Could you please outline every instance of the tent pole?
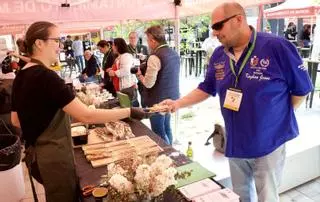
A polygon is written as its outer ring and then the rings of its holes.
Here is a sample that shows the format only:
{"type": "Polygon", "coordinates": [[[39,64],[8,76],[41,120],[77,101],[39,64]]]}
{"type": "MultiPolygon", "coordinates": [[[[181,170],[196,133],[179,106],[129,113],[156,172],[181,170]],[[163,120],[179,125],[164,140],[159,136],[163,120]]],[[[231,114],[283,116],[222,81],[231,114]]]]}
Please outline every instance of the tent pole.
{"type": "MultiPolygon", "coordinates": [[[[175,5],[175,18],[174,35],[175,49],[179,56],[180,56],[180,17],[179,19],[180,13],[180,7],[179,5],[175,5]]],[[[179,131],[179,110],[177,110],[174,114],[174,130],[173,143],[176,144],[181,144],[178,139],[179,131]]],[[[181,72],[181,68],[180,66],[180,70],[181,72]]]]}
{"type": "Polygon", "coordinates": [[[263,28],[263,21],[264,13],[263,15],[264,11],[264,6],[265,5],[261,4],[257,7],[259,8],[259,12],[257,22],[257,31],[264,31],[263,28]]]}
{"type": "Polygon", "coordinates": [[[100,30],[100,40],[104,40],[104,27],[101,27],[100,30]]]}
{"type": "Polygon", "coordinates": [[[179,6],[175,6],[175,27],[174,31],[175,29],[174,39],[175,45],[175,49],[180,56],[180,32],[179,34],[180,26],[180,21],[179,16],[180,12],[180,8],[179,6]]]}

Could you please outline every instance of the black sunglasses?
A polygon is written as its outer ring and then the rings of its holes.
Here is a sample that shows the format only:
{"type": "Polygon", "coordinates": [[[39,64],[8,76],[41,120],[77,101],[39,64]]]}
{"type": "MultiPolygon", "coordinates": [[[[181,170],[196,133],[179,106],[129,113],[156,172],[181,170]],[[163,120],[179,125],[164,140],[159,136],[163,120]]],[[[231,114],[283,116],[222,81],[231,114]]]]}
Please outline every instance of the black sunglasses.
{"type": "Polygon", "coordinates": [[[224,24],[225,23],[231,19],[241,14],[235,14],[237,15],[232,15],[232,16],[225,19],[216,23],[212,24],[211,28],[214,30],[218,31],[222,29],[224,24]]]}

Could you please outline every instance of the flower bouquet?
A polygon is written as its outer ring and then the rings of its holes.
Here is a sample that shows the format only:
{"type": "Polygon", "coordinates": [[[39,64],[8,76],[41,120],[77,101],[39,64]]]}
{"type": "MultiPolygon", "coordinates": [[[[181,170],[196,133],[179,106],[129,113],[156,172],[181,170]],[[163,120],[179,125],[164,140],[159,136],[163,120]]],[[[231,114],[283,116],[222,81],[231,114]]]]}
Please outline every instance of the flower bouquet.
{"type": "Polygon", "coordinates": [[[164,155],[157,156],[151,156],[143,158],[141,157],[137,157],[134,159],[127,160],[121,163],[117,164],[112,163],[108,165],[108,171],[107,175],[102,176],[102,182],[108,182],[109,186],[108,199],[115,202],[134,201],[151,201],[156,198],[161,197],[161,194],[170,186],[176,184],[176,179],[177,177],[181,178],[185,176],[177,173],[177,170],[173,166],[172,159],[164,155]]]}

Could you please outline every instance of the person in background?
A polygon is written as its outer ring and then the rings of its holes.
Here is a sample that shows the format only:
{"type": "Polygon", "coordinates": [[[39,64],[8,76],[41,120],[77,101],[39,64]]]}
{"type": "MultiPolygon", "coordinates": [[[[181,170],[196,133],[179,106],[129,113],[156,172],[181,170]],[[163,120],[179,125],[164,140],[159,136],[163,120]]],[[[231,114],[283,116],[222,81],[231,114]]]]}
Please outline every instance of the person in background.
{"type": "Polygon", "coordinates": [[[75,60],[76,58],[76,63],[79,69],[79,72],[82,72],[84,69],[84,60],[83,55],[84,51],[82,42],[79,37],[80,36],[75,36],[75,39],[72,44],[72,48],[74,52],[75,60]]]}
{"type": "Polygon", "coordinates": [[[269,33],[271,34],[272,32],[270,26],[266,26],[264,32],[269,33]]]}
{"type": "Polygon", "coordinates": [[[72,57],[74,57],[74,53],[72,47],[72,43],[73,43],[71,39],[71,36],[69,35],[67,35],[67,39],[65,40],[64,45],[65,54],[67,58],[72,57]]]}
{"type": "Polygon", "coordinates": [[[119,56],[115,59],[114,64],[112,68],[107,69],[107,71],[110,77],[112,77],[114,86],[116,91],[119,91],[128,95],[132,103],[132,106],[139,106],[139,104],[137,100],[136,79],[134,75],[130,71],[134,64],[133,57],[129,52],[128,47],[124,39],[122,38],[115,38],[113,44],[112,48],[114,53],[118,55],[119,56]]]}
{"type": "Polygon", "coordinates": [[[94,56],[90,50],[86,50],[84,53],[85,63],[85,68],[82,72],[80,77],[79,78],[80,82],[96,82],[97,80],[96,74],[97,74],[99,68],[96,57],[94,56]]]}
{"type": "Polygon", "coordinates": [[[296,40],[297,31],[296,30],[296,25],[292,22],[291,21],[288,25],[288,26],[285,32],[285,37],[287,40],[291,40],[292,41],[296,40]]]}
{"type": "Polygon", "coordinates": [[[284,165],[286,154],[285,143],[299,135],[295,111],[313,88],[306,68],[294,45],[286,39],[270,34],[256,31],[253,27],[248,25],[244,8],[238,3],[233,2],[219,5],[212,11],[212,24],[213,34],[218,38],[222,45],[216,49],[211,58],[208,70],[205,79],[197,88],[178,100],[165,100],[161,104],[170,106],[170,111],[175,111],[180,108],[187,107],[205,100],[211,96],[219,95],[220,105],[225,124],[226,136],[226,145],[225,154],[229,159],[230,170],[233,189],[240,197],[240,201],[249,202],[279,202],[279,194],[278,190],[284,165]]]}
{"type": "Polygon", "coordinates": [[[141,44],[138,44],[138,36],[137,32],[130,32],[129,35],[129,43],[128,45],[129,51],[133,56],[138,58],[138,59],[142,60],[142,61],[146,59],[145,57],[141,57],[143,56],[141,55],[146,56],[148,55],[148,51],[147,47],[141,44]]]}
{"type": "MultiPolygon", "coordinates": [[[[78,187],[78,179],[75,168],[73,149],[71,144],[70,115],[77,120],[84,123],[105,123],[111,121],[115,121],[130,117],[138,119],[146,118],[150,115],[139,108],[128,108],[108,110],[104,109],[94,109],[90,108],[81,102],[69,89],[64,80],[59,77],[55,72],[49,69],[51,64],[57,62],[59,51],[59,42],[60,30],[55,24],[42,21],[31,24],[26,33],[26,41],[27,51],[31,59],[19,73],[13,83],[12,96],[12,101],[11,120],[14,126],[21,128],[25,141],[26,155],[25,159],[30,176],[31,175],[44,186],[46,201],[51,202],[65,201],[72,202],[79,201],[80,194],[78,187]]],[[[33,182],[31,176],[29,182],[33,182]]]]}
{"type": "Polygon", "coordinates": [[[101,53],[105,54],[104,55],[102,63],[102,69],[104,73],[104,78],[103,82],[104,84],[104,88],[114,96],[116,96],[116,92],[114,87],[113,84],[112,80],[109,75],[107,71],[107,69],[111,68],[114,62],[116,56],[115,55],[112,50],[112,41],[110,41],[102,40],[98,42],[97,47],[101,53]]]}
{"type": "Polygon", "coordinates": [[[92,42],[89,40],[87,35],[85,35],[83,41],[83,49],[84,51],[89,50],[91,51],[92,49],[92,42]]]}
{"type": "Polygon", "coordinates": [[[205,62],[204,64],[206,68],[206,70],[209,64],[210,59],[215,49],[221,45],[221,44],[215,35],[214,37],[212,32],[209,31],[209,37],[205,39],[201,46],[202,49],[205,50],[206,53],[205,62]]]}
{"type": "MultiPolygon", "coordinates": [[[[149,27],[145,32],[147,37],[147,41],[148,45],[151,50],[151,54],[147,62],[147,67],[145,76],[142,75],[140,69],[136,74],[139,80],[140,80],[144,87],[142,95],[146,107],[151,107],[156,104],[166,99],[178,99],[180,95],[179,88],[179,83],[180,61],[179,55],[172,49],[168,45],[165,39],[165,32],[161,26],[158,25],[149,27]]],[[[150,121],[152,130],[170,145],[172,144],[172,133],[170,124],[171,114],[160,115],[162,114],[156,114],[150,118],[150,121]]]]}
{"type": "Polygon", "coordinates": [[[24,67],[26,63],[30,61],[30,59],[27,54],[26,48],[26,44],[24,40],[20,38],[16,41],[17,48],[18,46],[19,53],[17,53],[13,51],[9,52],[9,55],[12,56],[19,58],[18,65],[17,70],[16,68],[16,73],[17,73],[24,67]]]}
{"type": "MultiPolygon", "coordinates": [[[[130,32],[129,35],[129,43],[128,45],[129,51],[133,56],[134,57],[139,60],[140,64],[138,65],[145,67],[146,65],[146,61],[149,54],[148,55],[148,50],[146,46],[145,46],[140,43],[138,45],[138,36],[137,32],[130,32]]],[[[144,103],[142,93],[143,89],[143,85],[139,80],[137,84],[138,86],[138,90],[140,94],[141,104],[142,107],[144,107],[144,103]]],[[[142,75],[145,75],[145,71],[141,71],[142,75]]],[[[146,68],[142,68],[140,69],[144,69],[146,68]]]]}
{"type": "Polygon", "coordinates": [[[306,24],[303,26],[303,30],[301,30],[299,36],[299,40],[298,44],[302,47],[309,48],[310,46],[310,42],[311,42],[310,38],[311,32],[311,26],[310,24],[306,24]]]}

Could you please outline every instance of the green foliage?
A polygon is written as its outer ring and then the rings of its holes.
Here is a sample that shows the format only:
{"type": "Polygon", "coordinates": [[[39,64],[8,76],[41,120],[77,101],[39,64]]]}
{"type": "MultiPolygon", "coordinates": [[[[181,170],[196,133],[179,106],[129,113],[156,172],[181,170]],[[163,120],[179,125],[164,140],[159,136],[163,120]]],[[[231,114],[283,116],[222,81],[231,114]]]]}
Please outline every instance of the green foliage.
{"type": "Polygon", "coordinates": [[[141,21],[135,20],[137,21],[131,21],[125,24],[121,24],[115,25],[114,29],[113,31],[106,34],[107,37],[113,37],[111,38],[121,37],[126,39],[131,31],[140,30],[145,30],[149,27],[155,25],[160,25],[164,26],[169,24],[170,22],[170,25],[173,25],[173,23],[167,20],[158,20],[146,21],[141,21]]]}
{"type": "Polygon", "coordinates": [[[198,32],[198,36],[200,36],[200,35],[208,30],[208,24],[209,26],[211,20],[209,14],[205,14],[203,15],[195,16],[191,17],[187,17],[183,19],[181,19],[180,28],[181,26],[180,35],[181,39],[183,39],[186,41],[183,45],[182,43],[180,48],[181,52],[184,52],[189,49],[192,43],[196,42],[196,32],[198,32]]]}
{"type": "MultiPolygon", "coordinates": [[[[186,44],[181,44],[181,51],[185,51],[190,48],[192,43],[196,42],[196,35],[201,36],[204,32],[208,31],[208,26],[210,23],[210,17],[208,13],[203,15],[188,17],[181,19],[180,24],[180,38],[184,40],[186,44]]],[[[144,21],[140,21],[136,20],[134,21],[130,21],[126,23],[122,24],[115,25],[114,30],[110,32],[105,32],[105,36],[108,38],[112,38],[121,37],[127,39],[129,33],[134,30],[140,30],[145,31],[149,27],[155,25],[169,26],[174,26],[174,20],[160,20],[144,21]]]]}

